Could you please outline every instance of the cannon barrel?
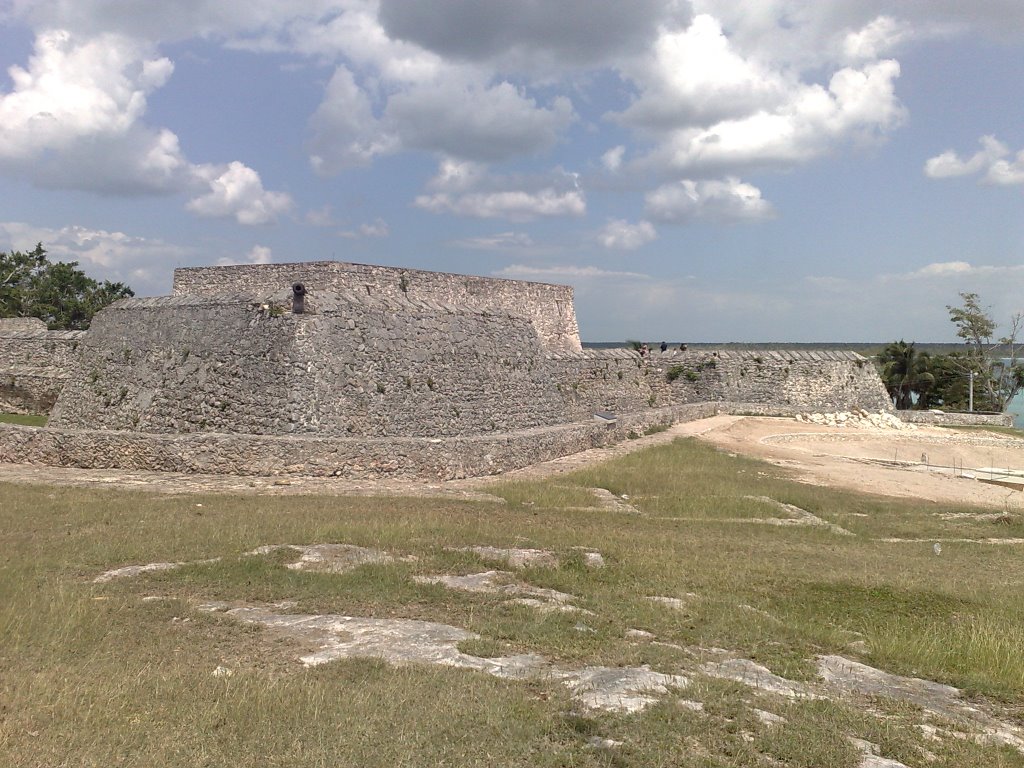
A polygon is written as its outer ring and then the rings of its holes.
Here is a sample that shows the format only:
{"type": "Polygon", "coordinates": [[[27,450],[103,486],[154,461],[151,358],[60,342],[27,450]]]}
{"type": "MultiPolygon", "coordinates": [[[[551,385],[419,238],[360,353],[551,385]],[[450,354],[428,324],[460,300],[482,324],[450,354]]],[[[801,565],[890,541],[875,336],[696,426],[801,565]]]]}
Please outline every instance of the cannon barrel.
{"type": "Polygon", "coordinates": [[[295,282],[292,287],[293,297],[293,305],[292,310],[294,314],[304,314],[304,299],[306,294],[306,290],[304,284],[300,282],[295,282]]]}

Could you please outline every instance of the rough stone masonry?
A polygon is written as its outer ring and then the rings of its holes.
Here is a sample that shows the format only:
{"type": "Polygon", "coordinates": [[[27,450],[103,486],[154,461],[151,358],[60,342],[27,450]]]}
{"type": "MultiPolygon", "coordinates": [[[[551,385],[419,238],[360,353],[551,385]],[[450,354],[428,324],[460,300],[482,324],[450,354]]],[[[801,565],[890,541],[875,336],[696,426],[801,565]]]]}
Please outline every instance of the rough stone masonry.
{"type": "Polygon", "coordinates": [[[75,351],[54,365],[67,377],[47,428],[0,428],[0,461],[76,466],[244,474],[452,477],[496,473],[619,440],[655,425],[727,411],[791,414],[808,410],[892,409],[878,375],[865,359],[850,352],[674,352],[643,358],[628,350],[581,350],[571,287],[334,262],[176,269],[174,296],[124,299],[97,314],[89,331],[75,340],[75,351]],[[304,312],[292,312],[293,284],[305,286],[304,312]]]}

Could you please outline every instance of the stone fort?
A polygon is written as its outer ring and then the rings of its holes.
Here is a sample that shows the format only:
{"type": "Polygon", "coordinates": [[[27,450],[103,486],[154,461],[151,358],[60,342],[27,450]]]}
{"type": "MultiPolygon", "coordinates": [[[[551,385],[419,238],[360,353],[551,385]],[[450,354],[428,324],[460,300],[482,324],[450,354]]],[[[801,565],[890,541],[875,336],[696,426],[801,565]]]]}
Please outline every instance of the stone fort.
{"type": "Polygon", "coordinates": [[[891,410],[891,403],[871,363],[853,352],[802,352],[671,351],[643,357],[630,350],[583,350],[570,287],[340,262],[301,263],[176,269],[172,296],[123,299],[97,314],[88,332],[53,332],[27,321],[0,321],[0,408],[34,412],[52,410],[47,428],[0,425],[0,462],[233,474],[288,474],[451,478],[497,473],[634,436],[654,426],[725,412],[789,415],[810,410],[891,410]]]}

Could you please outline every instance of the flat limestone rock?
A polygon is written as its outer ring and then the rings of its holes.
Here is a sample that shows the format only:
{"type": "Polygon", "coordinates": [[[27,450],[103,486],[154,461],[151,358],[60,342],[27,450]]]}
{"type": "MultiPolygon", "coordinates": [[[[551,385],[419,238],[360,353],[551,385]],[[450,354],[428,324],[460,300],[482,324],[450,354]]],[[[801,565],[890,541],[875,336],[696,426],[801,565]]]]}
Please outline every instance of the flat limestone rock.
{"type": "Polygon", "coordinates": [[[218,562],[221,558],[210,558],[196,561],[180,562],[159,562],[140,565],[134,565],[126,566],[104,572],[93,579],[93,583],[106,583],[117,579],[134,577],[144,573],[150,572],[171,570],[194,564],[205,564],[218,562]]]}
{"type": "Polygon", "coordinates": [[[623,512],[631,514],[641,514],[637,508],[616,496],[606,489],[602,488],[588,488],[596,500],[600,508],[609,511],[623,512]]]}
{"type": "Polygon", "coordinates": [[[534,598],[514,598],[503,603],[506,605],[519,605],[531,608],[539,611],[542,613],[579,613],[587,615],[595,615],[592,611],[586,610],[570,604],[554,603],[534,598]]]}
{"type": "Polygon", "coordinates": [[[343,573],[365,564],[384,564],[393,562],[395,558],[386,552],[344,543],[327,543],[325,544],[302,545],[284,544],[261,546],[245,554],[250,555],[266,555],[282,549],[290,549],[300,553],[300,560],[287,564],[287,568],[293,570],[326,573],[343,573]]]}
{"type": "Polygon", "coordinates": [[[882,757],[877,754],[880,748],[879,746],[870,742],[856,738],[849,738],[850,743],[861,752],[862,756],[861,762],[858,764],[858,768],[909,768],[905,764],[891,759],[882,757]]]}
{"type": "Polygon", "coordinates": [[[458,651],[458,643],[480,637],[464,629],[439,623],[404,619],[378,619],[332,615],[282,614],[264,607],[212,602],[199,605],[200,610],[223,613],[243,622],[261,625],[317,649],[299,658],[308,668],[344,658],[363,657],[378,658],[397,665],[419,663],[470,669],[506,679],[543,679],[559,681],[568,688],[572,697],[583,706],[592,709],[623,712],[639,711],[669,693],[669,687],[686,687],[690,681],[686,677],[655,672],[646,667],[607,667],[559,668],[540,655],[528,654],[491,658],[478,657],[458,651]]]}
{"type": "Polygon", "coordinates": [[[99,575],[93,579],[93,583],[106,583],[121,578],[133,577],[146,572],[160,571],[176,569],[187,564],[183,562],[159,562],[140,565],[131,565],[107,571],[99,575]]]}
{"type": "Polygon", "coordinates": [[[785,526],[790,525],[803,525],[824,527],[837,534],[847,536],[855,535],[850,531],[820,518],[812,513],[797,506],[775,500],[766,496],[744,496],[745,499],[756,501],[769,505],[785,513],[788,517],[782,518],[737,518],[729,522],[745,522],[785,526]]]}
{"type": "Polygon", "coordinates": [[[558,559],[554,553],[546,550],[527,548],[500,548],[488,546],[471,546],[467,547],[450,548],[454,551],[470,552],[488,560],[497,560],[505,563],[511,568],[538,567],[547,567],[554,568],[558,567],[558,559]]]}
{"type": "Polygon", "coordinates": [[[820,697],[800,683],[786,679],[774,674],[767,668],[748,659],[730,659],[720,662],[712,662],[702,665],[701,670],[712,677],[736,681],[758,690],[776,694],[789,698],[815,699],[820,697]]]}
{"type": "Polygon", "coordinates": [[[647,596],[642,599],[656,603],[675,610],[683,610],[686,608],[687,602],[681,598],[665,596],[647,596]]]}
{"type": "Polygon", "coordinates": [[[992,743],[1013,747],[1024,754],[1024,730],[1014,724],[1002,721],[963,700],[960,690],[952,686],[922,679],[900,676],[836,655],[818,656],[818,673],[830,687],[843,693],[885,697],[910,702],[933,714],[962,724],[976,727],[980,731],[972,738],[981,743],[992,743]]]}
{"type": "MultiPolygon", "coordinates": [[[[395,560],[393,556],[382,551],[348,544],[329,544],[298,545],[288,544],[265,545],[245,553],[250,556],[266,555],[282,549],[290,549],[300,553],[300,560],[287,564],[287,568],[294,570],[327,573],[342,573],[364,564],[373,563],[389,563],[395,560]]],[[[94,583],[106,583],[116,579],[133,577],[142,573],[175,569],[188,565],[218,562],[221,558],[212,558],[197,561],[179,562],[159,562],[142,565],[130,565],[104,572],[94,579],[94,583]]]]}
{"type": "Polygon", "coordinates": [[[584,668],[568,676],[564,683],[570,690],[573,697],[588,708],[614,711],[637,712],[656,702],[658,695],[667,695],[670,687],[687,687],[691,681],[682,675],[668,675],[652,671],[647,666],[636,668],[614,668],[597,666],[584,668]]]}
{"type": "Polygon", "coordinates": [[[440,584],[452,589],[471,592],[501,594],[517,598],[534,598],[553,605],[569,605],[576,600],[575,596],[557,590],[542,588],[514,581],[514,575],[508,571],[491,571],[460,576],[443,574],[439,575],[422,575],[412,577],[415,582],[423,584],[440,584]]]}

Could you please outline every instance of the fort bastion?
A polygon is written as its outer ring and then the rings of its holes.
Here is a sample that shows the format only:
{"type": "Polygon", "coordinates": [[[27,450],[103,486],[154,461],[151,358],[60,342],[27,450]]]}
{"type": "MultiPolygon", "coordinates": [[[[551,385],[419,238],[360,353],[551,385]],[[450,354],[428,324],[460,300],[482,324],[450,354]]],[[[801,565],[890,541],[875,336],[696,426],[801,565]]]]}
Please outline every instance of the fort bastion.
{"type": "MultiPolygon", "coordinates": [[[[89,331],[67,339],[49,361],[63,383],[47,428],[0,426],[0,461],[73,466],[239,474],[290,474],[448,478],[496,473],[638,435],[652,426],[724,412],[790,414],[812,410],[892,409],[874,366],[854,352],[798,352],[673,351],[644,358],[629,350],[582,350],[571,287],[334,262],[176,269],[173,296],[123,299],[97,314],[89,331]],[[302,284],[304,295],[296,302],[295,284],[302,284]]],[[[41,329],[0,329],[0,363],[33,358],[23,334],[47,334],[41,329]]],[[[37,365],[47,359],[37,340],[37,365]]]]}

